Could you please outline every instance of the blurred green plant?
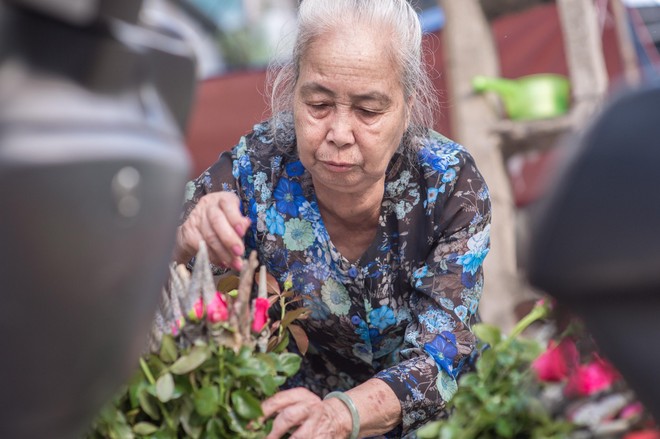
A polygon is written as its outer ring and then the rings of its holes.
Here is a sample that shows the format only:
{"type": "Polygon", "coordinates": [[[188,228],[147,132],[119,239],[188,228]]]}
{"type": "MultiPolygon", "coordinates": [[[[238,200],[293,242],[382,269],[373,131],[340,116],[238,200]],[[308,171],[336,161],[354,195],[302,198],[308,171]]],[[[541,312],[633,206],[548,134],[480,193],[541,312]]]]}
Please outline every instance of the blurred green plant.
{"type": "MultiPolygon", "coordinates": [[[[138,371],[110,404],[105,407],[95,420],[87,438],[131,439],[145,437],[157,439],[196,438],[236,438],[257,439],[265,437],[270,430],[272,421],[262,419],[261,402],[278,391],[279,387],[299,370],[301,358],[298,354],[285,352],[290,330],[303,353],[308,339],[301,328],[291,322],[307,317],[304,309],[287,310],[287,305],[294,300],[290,281],[284,282],[284,291],[280,291],[278,283],[262,269],[259,275],[259,297],[251,301],[252,281],[256,267],[256,256],[252,256],[239,277],[232,274],[222,276],[216,289],[227,292],[197,293],[192,303],[188,293],[207,282],[206,274],[193,271],[192,281],[186,280],[187,272],[183,267],[171,271],[175,278],[177,273],[184,275],[169,284],[182,285],[180,295],[169,293],[167,318],[162,318],[169,333],[160,334],[158,347],[140,358],[138,371]],[[279,302],[281,319],[268,324],[268,307],[279,302]],[[185,299],[182,305],[185,315],[176,309],[179,296],[185,299]]],[[[196,266],[207,266],[206,254],[198,255],[196,266]]]]}
{"type": "Polygon", "coordinates": [[[568,421],[554,418],[544,405],[540,397],[542,384],[537,378],[531,365],[544,349],[538,341],[520,337],[521,333],[533,323],[547,316],[550,308],[540,302],[515,327],[510,336],[504,336],[497,327],[486,324],[476,324],[473,329],[480,341],[482,352],[476,363],[475,371],[464,374],[460,379],[459,390],[447,404],[451,415],[446,419],[430,423],[418,430],[417,434],[420,439],[491,439],[502,438],[565,439],[575,427],[568,421]]]}
{"type": "Polygon", "coordinates": [[[473,329],[479,340],[480,355],[473,370],[460,377],[457,394],[447,403],[448,418],[430,423],[417,431],[419,439],[493,439],[497,438],[526,439],[611,439],[616,438],[631,439],[641,432],[651,432],[656,437],[660,437],[653,420],[613,366],[600,356],[597,347],[582,322],[559,307],[552,310],[547,299],[537,303],[529,314],[519,321],[509,336],[504,336],[497,327],[485,324],[475,325],[473,329]],[[530,336],[529,330],[523,338],[522,333],[536,322],[536,336],[546,333],[547,348],[530,336]]]}

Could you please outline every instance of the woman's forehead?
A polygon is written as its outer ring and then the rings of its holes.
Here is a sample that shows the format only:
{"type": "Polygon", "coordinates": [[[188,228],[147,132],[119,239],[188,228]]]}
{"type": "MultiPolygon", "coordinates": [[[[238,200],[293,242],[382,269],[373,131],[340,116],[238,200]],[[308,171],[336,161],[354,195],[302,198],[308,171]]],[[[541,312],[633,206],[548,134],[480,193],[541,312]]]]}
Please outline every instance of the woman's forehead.
{"type": "Polygon", "coordinates": [[[300,60],[300,77],[306,90],[323,91],[318,86],[323,86],[332,91],[328,84],[337,81],[349,81],[359,83],[373,83],[374,86],[386,84],[390,88],[400,83],[400,68],[394,61],[392,54],[392,44],[386,38],[378,37],[377,32],[365,30],[350,30],[329,32],[319,36],[309,45],[300,60]],[[306,85],[306,81],[314,81],[315,84],[306,85]]]}

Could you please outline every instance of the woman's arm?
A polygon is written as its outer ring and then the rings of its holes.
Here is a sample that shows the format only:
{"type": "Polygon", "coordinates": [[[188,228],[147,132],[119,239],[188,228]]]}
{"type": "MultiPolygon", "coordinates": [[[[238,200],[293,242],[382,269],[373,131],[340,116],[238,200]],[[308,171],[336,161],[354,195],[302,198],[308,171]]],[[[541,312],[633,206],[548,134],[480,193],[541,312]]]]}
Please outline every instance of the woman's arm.
{"type": "MultiPolygon", "coordinates": [[[[387,433],[396,427],[401,421],[401,406],[399,400],[396,395],[389,386],[379,379],[371,379],[345,393],[351,397],[357,408],[360,418],[360,432],[359,437],[367,437],[387,433]]],[[[329,402],[334,398],[326,400],[329,402]]]]}

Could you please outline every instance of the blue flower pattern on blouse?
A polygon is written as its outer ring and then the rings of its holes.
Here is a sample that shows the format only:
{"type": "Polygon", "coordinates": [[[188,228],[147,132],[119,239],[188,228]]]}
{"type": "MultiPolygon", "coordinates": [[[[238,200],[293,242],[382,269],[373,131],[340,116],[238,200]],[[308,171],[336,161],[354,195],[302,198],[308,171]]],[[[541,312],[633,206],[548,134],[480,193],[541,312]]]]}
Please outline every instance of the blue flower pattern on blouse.
{"type": "Polygon", "coordinates": [[[436,335],[432,341],[424,344],[424,349],[435,361],[437,365],[450,375],[454,375],[453,363],[455,358],[458,353],[456,337],[453,333],[447,331],[443,331],[438,335],[436,335]]]}
{"type": "Polygon", "coordinates": [[[258,250],[260,260],[282,284],[291,275],[294,292],[302,299],[297,303],[311,310],[311,316],[301,323],[310,339],[310,347],[299,373],[287,383],[287,387],[304,386],[321,396],[333,390],[346,390],[374,377],[389,385],[401,401],[403,423],[387,437],[402,437],[430,419],[439,416],[458,386],[456,379],[475,347],[476,340],[470,328],[478,320],[477,311],[483,285],[482,263],[489,250],[490,204],[487,188],[470,155],[463,147],[433,131],[416,141],[419,148],[416,161],[396,153],[388,167],[378,227],[374,241],[357,262],[347,261],[334,246],[320,215],[311,177],[297,157],[293,126],[281,126],[274,136],[269,122],[255,125],[254,131],[241,139],[231,153],[223,153],[217,162],[193,182],[184,211],[184,218],[205,193],[230,189],[238,194],[246,216],[250,217],[252,224],[245,240],[247,246],[258,250]]]}

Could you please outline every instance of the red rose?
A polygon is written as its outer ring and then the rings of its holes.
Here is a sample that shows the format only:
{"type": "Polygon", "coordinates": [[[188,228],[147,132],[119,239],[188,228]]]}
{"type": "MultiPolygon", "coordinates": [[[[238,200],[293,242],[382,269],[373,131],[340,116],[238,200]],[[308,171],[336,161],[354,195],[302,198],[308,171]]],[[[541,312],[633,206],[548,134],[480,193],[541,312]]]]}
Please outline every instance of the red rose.
{"type": "Polygon", "coordinates": [[[228,311],[227,304],[223,296],[219,291],[215,295],[209,304],[207,304],[207,319],[212,323],[217,323],[226,321],[228,318],[228,311]]]}
{"type": "Polygon", "coordinates": [[[642,431],[632,432],[625,435],[622,439],[660,439],[660,432],[656,430],[644,430],[642,431]]]}
{"type": "Polygon", "coordinates": [[[202,319],[204,315],[204,303],[202,297],[200,297],[195,303],[193,309],[192,309],[188,312],[188,316],[189,320],[194,321],[196,321],[202,319]]]}
{"type": "Polygon", "coordinates": [[[570,378],[566,388],[566,394],[576,394],[584,396],[588,396],[608,388],[620,377],[612,366],[597,355],[595,360],[588,364],[580,366],[574,374],[570,378]]]}
{"type": "Polygon", "coordinates": [[[549,343],[548,349],[543,353],[532,363],[532,367],[541,381],[552,382],[558,382],[569,376],[570,370],[578,366],[579,354],[573,341],[569,338],[562,340],[558,345],[553,339],[549,343]]]}
{"type": "Polygon", "coordinates": [[[264,298],[257,298],[255,301],[253,310],[252,331],[256,333],[260,333],[265,325],[268,319],[267,311],[270,305],[268,299],[264,298]]]}

